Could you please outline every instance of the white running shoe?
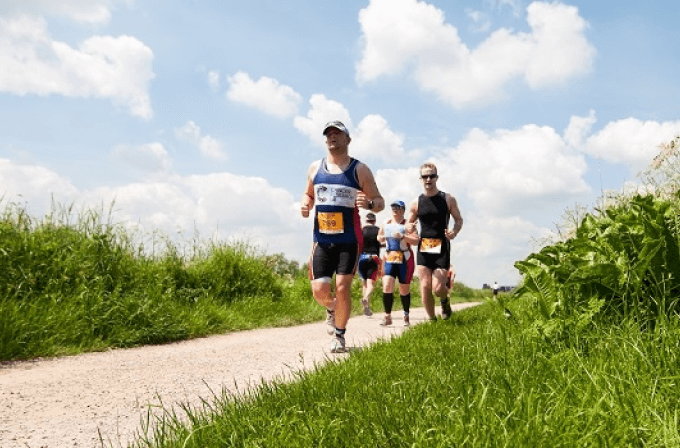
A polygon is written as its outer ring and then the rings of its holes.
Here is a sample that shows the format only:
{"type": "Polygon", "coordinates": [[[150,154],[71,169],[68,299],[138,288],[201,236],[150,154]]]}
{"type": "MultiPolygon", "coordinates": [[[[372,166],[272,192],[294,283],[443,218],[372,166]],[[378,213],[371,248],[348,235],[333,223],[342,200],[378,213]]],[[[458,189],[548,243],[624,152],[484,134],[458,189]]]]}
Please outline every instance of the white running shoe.
{"type": "Polygon", "coordinates": [[[335,333],[335,312],[327,309],[326,325],[328,334],[331,335],[335,333]]]}
{"type": "Polygon", "coordinates": [[[331,345],[331,353],[342,353],[346,351],[345,342],[345,338],[339,335],[336,335],[333,339],[331,345]]]}
{"type": "Polygon", "coordinates": [[[405,314],[403,318],[404,322],[404,326],[406,327],[410,326],[410,322],[409,315],[405,314]]]}

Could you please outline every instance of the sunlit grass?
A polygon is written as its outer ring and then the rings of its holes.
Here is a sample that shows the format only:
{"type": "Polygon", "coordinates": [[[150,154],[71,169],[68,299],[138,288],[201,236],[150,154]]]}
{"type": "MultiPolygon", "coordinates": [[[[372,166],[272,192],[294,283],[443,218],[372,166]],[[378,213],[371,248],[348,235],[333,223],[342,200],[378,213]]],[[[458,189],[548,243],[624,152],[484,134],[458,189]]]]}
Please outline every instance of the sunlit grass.
{"type": "Polygon", "coordinates": [[[628,326],[585,336],[579,345],[552,344],[530,335],[520,321],[506,318],[500,305],[491,302],[456,313],[451,320],[419,325],[388,343],[379,343],[340,362],[333,362],[300,375],[294,383],[273,382],[262,384],[249,396],[234,396],[226,393],[205,409],[186,409],[183,415],[169,413],[155,422],[155,429],[137,441],[137,446],[170,447],[291,447],[328,446],[442,447],[537,446],[564,447],[615,446],[679,446],[678,419],[680,350],[680,332],[669,330],[648,335],[628,326]]]}

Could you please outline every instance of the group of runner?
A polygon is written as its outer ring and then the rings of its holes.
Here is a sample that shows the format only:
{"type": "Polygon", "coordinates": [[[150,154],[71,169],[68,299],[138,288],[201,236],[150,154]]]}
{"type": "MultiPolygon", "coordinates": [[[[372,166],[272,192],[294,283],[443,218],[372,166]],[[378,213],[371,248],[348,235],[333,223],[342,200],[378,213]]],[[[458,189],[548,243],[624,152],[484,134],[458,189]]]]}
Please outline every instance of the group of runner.
{"type": "Polygon", "coordinates": [[[370,299],[381,263],[383,266],[383,303],[386,313],[380,324],[390,326],[395,283],[399,281],[399,292],[404,312],[404,325],[409,325],[410,283],[417,265],[423,303],[430,320],[436,320],[434,295],[440,298],[442,319],[449,319],[451,312],[448,294],[453,281],[450,265],[450,241],[455,238],[462,228],[463,220],[455,198],[437,188],[438,173],[435,164],[425,163],[419,169],[424,192],[411,204],[406,219],[406,205],[401,199],[391,202],[391,216],[381,227],[375,226],[375,214],[385,209],[385,202],[380,193],[371,170],[364,164],[349,156],[350,133],[341,121],[333,121],[326,124],[322,133],[326,138],[327,156],[312,163],[308,169],[306,187],[301,202],[301,215],[308,218],[314,208],[314,235],[309,267],[313,296],[318,303],[326,308],[326,321],[329,334],[333,335],[331,352],[345,352],[345,335],[351,309],[350,293],[352,281],[358,266],[364,283],[362,302],[365,314],[371,315],[370,299]],[[359,208],[370,210],[366,217],[367,224],[362,230],[359,208]],[[335,273],[335,294],[330,284],[335,273]],[[384,261],[380,256],[380,249],[384,245],[384,261]],[[448,228],[451,217],[454,222],[453,229],[448,228]]]}

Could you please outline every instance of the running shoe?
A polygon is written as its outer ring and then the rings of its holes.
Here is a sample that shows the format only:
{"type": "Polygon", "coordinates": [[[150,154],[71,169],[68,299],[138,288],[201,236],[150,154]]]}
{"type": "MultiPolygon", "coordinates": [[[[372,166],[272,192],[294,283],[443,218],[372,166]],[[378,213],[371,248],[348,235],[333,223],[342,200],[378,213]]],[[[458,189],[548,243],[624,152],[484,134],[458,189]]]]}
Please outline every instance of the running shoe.
{"type": "Polygon", "coordinates": [[[333,334],[335,333],[335,312],[327,309],[326,325],[328,334],[332,335],[333,334]]]}
{"type": "Polygon", "coordinates": [[[339,335],[336,334],[331,343],[331,353],[341,353],[345,352],[346,349],[345,344],[345,339],[343,336],[339,335]]]}
{"type": "Polygon", "coordinates": [[[390,315],[385,315],[380,325],[385,326],[391,325],[392,324],[392,320],[390,315]]]}
{"type": "Polygon", "coordinates": [[[403,319],[404,321],[404,326],[406,327],[410,326],[410,322],[409,315],[404,315],[403,319]]]}
{"type": "Polygon", "coordinates": [[[371,316],[374,314],[368,305],[367,301],[362,299],[363,310],[363,314],[370,317],[371,316]]]}
{"type": "Polygon", "coordinates": [[[452,310],[448,299],[445,301],[441,302],[442,310],[442,319],[446,320],[450,318],[452,314],[452,310]]]}

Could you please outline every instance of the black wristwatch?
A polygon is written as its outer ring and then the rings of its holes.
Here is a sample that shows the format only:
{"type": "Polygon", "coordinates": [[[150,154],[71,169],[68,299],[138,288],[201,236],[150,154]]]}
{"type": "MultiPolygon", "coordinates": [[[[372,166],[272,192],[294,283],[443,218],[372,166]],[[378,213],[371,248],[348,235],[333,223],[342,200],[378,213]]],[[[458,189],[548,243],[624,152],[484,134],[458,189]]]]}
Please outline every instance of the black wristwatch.
{"type": "Polygon", "coordinates": [[[371,210],[373,209],[374,205],[374,204],[373,200],[369,200],[368,203],[368,209],[371,210]]]}

